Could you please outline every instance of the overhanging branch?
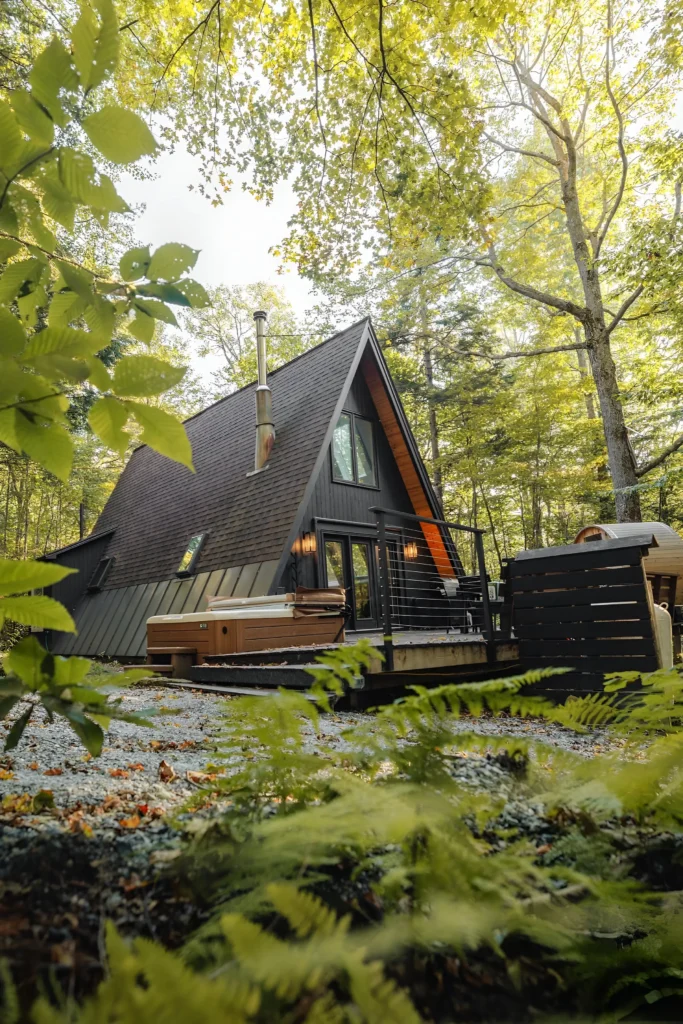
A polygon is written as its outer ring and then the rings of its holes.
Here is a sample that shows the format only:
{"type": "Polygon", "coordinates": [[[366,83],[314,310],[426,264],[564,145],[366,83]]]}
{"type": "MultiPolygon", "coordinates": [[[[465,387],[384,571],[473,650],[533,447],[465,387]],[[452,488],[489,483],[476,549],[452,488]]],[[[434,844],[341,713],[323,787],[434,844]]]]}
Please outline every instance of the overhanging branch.
{"type": "Polygon", "coordinates": [[[635,468],[635,475],[639,478],[645,475],[653,469],[659,466],[683,446],[683,435],[679,435],[674,442],[665,449],[657,456],[641,466],[635,468]]]}
{"type": "Polygon", "coordinates": [[[625,314],[628,310],[644,291],[644,285],[640,284],[631,295],[627,297],[617,311],[612,320],[606,328],[608,336],[623,318],[625,314]]]}
{"type": "Polygon", "coordinates": [[[566,300],[535,288],[508,276],[498,261],[493,245],[489,244],[489,253],[490,265],[500,280],[511,290],[527,298],[573,316],[581,322],[585,320],[587,313],[586,309],[577,305],[569,300],[566,300]]]}

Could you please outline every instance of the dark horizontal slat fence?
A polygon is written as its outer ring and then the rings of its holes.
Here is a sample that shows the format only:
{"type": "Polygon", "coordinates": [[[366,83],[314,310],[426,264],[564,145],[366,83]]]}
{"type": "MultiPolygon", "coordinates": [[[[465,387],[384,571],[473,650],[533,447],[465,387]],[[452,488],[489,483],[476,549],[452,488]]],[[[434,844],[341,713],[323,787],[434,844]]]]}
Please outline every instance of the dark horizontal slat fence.
{"type": "Polygon", "coordinates": [[[654,541],[652,535],[644,535],[583,545],[572,545],[524,552],[510,564],[509,588],[513,603],[513,627],[519,642],[520,661],[525,668],[548,667],[568,667],[572,672],[547,683],[546,687],[554,690],[577,691],[601,688],[605,673],[623,671],[652,671],[659,667],[642,559],[654,541]]]}

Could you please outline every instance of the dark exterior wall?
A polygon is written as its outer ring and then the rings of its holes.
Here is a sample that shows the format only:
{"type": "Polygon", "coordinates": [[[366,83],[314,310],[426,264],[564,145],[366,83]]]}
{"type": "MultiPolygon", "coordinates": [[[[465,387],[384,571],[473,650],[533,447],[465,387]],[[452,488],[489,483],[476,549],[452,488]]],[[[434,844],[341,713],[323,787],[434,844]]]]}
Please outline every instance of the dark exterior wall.
{"type": "Polygon", "coordinates": [[[98,563],[105,555],[112,538],[111,534],[101,537],[91,538],[85,542],[60,553],[49,559],[61,565],[76,569],[77,571],[46,590],[49,595],[63,604],[72,613],[85,593],[88,584],[98,563]]]}
{"type": "MultiPolygon", "coordinates": [[[[363,487],[334,481],[332,475],[331,452],[327,451],[313,494],[303,518],[300,533],[317,531],[319,546],[321,532],[334,533],[335,526],[323,520],[336,520],[346,523],[369,524],[365,536],[374,535],[377,517],[370,510],[374,505],[413,514],[414,509],[387,438],[379,421],[373,400],[360,370],[355,377],[344,406],[344,411],[353,412],[372,420],[374,427],[378,481],[377,488],[363,487]]],[[[406,566],[405,586],[401,598],[401,617],[403,625],[440,627],[447,620],[437,613],[439,598],[437,592],[438,574],[426,543],[415,533],[416,524],[388,519],[388,525],[409,527],[410,539],[418,539],[418,559],[406,566]],[[431,613],[429,623],[424,615],[427,607],[431,613]]],[[[317,554],[292,554],[289,563],[276,586],[281,590],[289,590],[298,585],[312,587],[322,585],[323,578],[317,554]]],[[[403,535],[392,531],[390,535],[403,547],[403,535]]],[[[362,526],[353,532],[362,534],[362,526]]]]}

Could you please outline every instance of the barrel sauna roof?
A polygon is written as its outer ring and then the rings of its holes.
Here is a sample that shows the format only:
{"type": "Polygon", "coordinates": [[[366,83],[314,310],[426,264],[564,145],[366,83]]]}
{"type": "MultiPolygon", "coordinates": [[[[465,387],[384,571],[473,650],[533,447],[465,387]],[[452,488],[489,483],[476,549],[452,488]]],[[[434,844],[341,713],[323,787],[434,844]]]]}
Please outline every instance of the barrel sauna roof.
{"type": "Polygon", "coordinates": [[[668,525],[657,521],[644,522],[605,524],[591,524],[583,527],[577,535],[575,543],[584,543],[592,537],[600,537],[606,539],[626,538],[645,533],[653,533],[657,545],[652,547],[642,563],[648,575],[676,576],[678,580],[676,591],[676,603],[683,602],[683,538],[668,525]]]}

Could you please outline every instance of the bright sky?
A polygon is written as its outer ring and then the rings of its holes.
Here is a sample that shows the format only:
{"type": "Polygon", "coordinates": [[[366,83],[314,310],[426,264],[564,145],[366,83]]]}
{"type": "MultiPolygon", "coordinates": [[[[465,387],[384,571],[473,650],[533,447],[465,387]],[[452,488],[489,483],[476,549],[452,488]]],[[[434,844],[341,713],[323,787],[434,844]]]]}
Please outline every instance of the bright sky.
{"type": "MultiPolygon", "coordinates": [[[[200,179],[196,159],[180,147],[175,153],[162,155],[155,163],[156,180],[137,180],[129,175],[123,175],[118,184],[119,192],[132,207],[145,204],[145,210],[136,217],[135,233],[140,242],[153,248],[172,240],[202,250],[192,275],[205,286],[242,285],[263,281],[281,286],[298,315],[302,315],[309,304],[310,287],[291,267],[283,276],[277,273],[279,262],[267,250],[282,240],[287,230],[287,221],[295,211],[296,198],[286,183],[276,189],[274,202],[269,206],[254,199],[236,183],[231,192],[224,195],[224,205],[212,208],[209,200],[188,189],[189,184],[197,185],[200,179]]],[[[195,368],[207,379],[212,368],[212,359],[196,359],[195,368]]]]}

